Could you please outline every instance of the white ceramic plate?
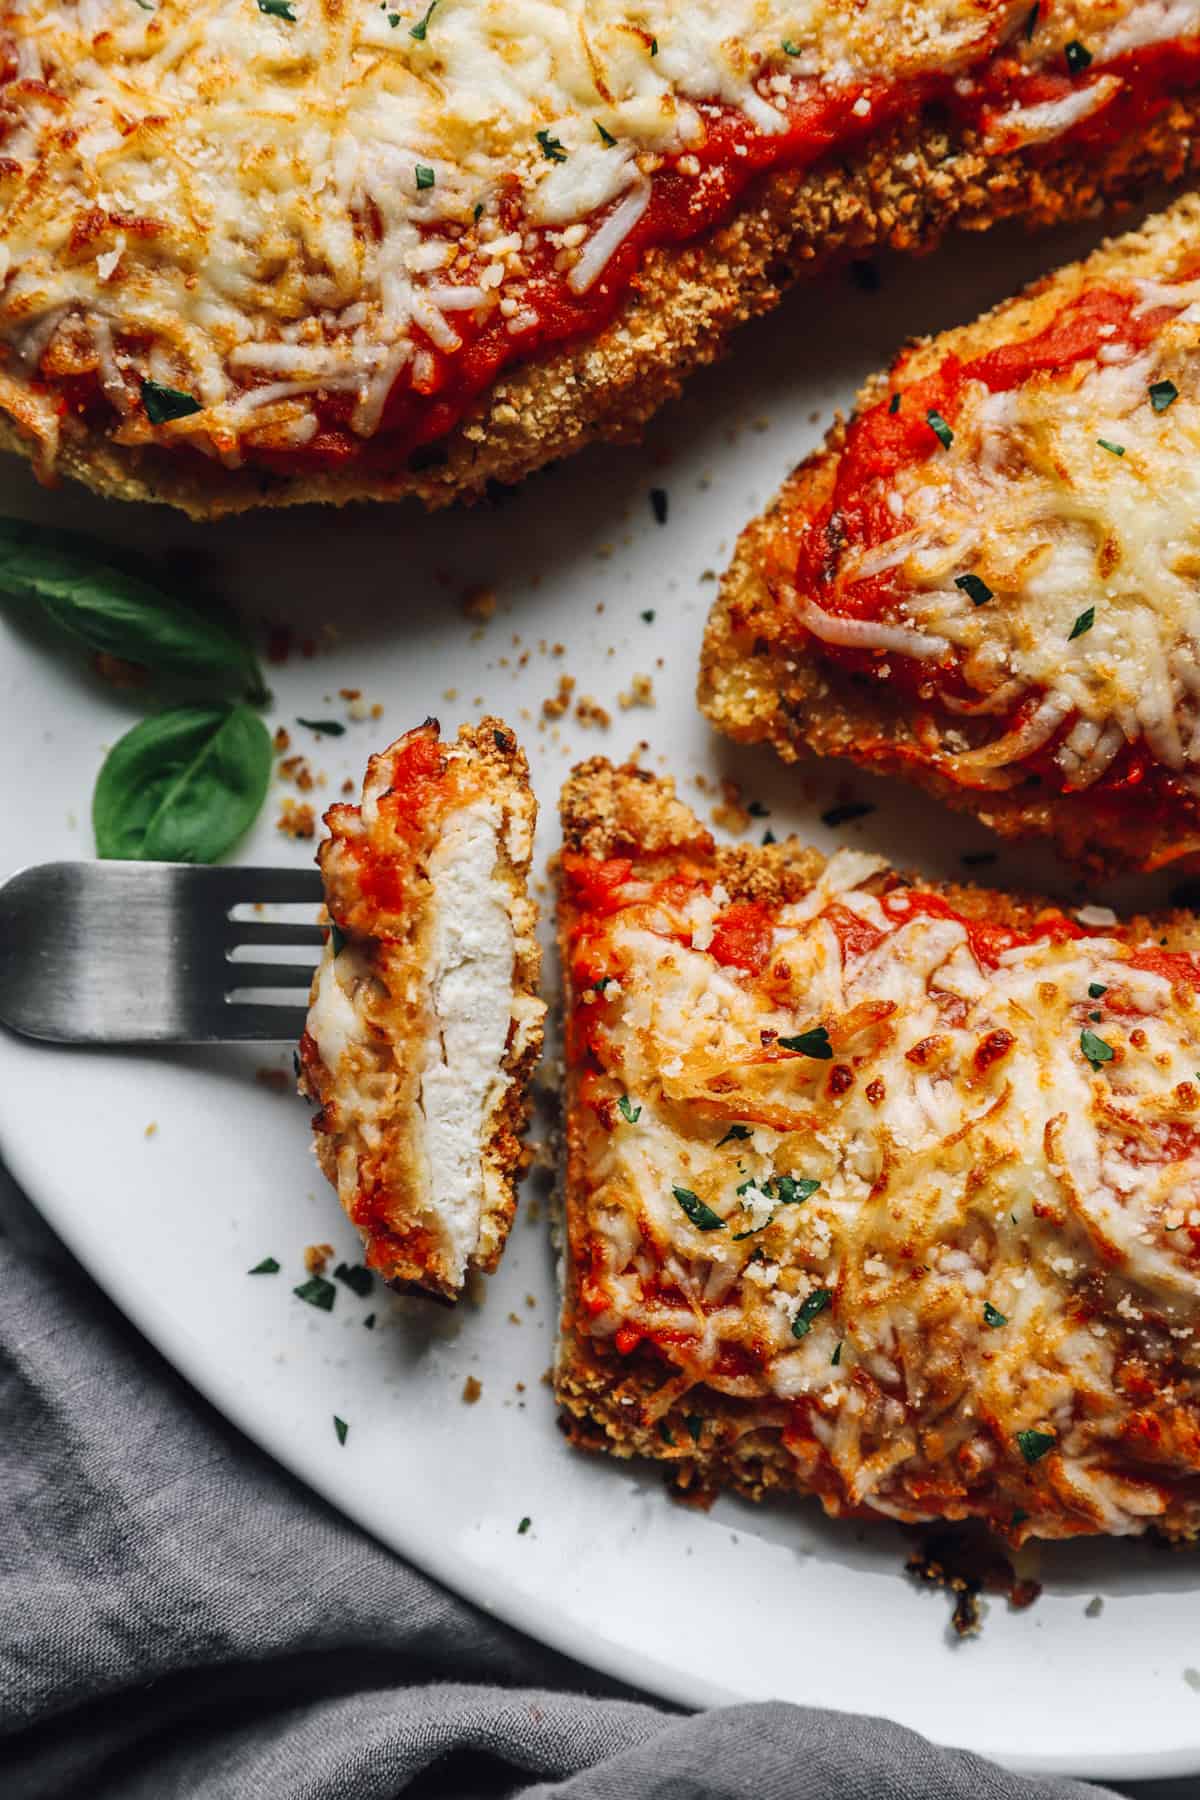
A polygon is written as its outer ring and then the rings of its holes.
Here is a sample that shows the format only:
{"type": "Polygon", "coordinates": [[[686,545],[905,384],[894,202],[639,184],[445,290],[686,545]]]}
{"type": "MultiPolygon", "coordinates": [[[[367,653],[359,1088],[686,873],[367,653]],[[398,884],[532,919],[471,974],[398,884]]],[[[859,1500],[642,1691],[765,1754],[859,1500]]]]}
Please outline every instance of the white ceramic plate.
{"type": "MultiPolygon", "coordinates": [[[[162,1352],[240,1427],[348,1515],[477,1603],[592,1665],[687,1704],[772,1696],[886,1716],[1018,1766],[1127,1777],[1200,1771],[1200,1566],[1191,1558],[1118,1541],[1041,1552],[1042,1600],[1020,1615],[993,1601],[981,1640],[952,1643],[944,1597],[917,1589],[902,1572],[908,1542],[898,1530],[828,1523],[813,1505],[758,1510],[725,1500],[705,1517],[668,1502],[658,1472],[579,1456],[559,1436],[543,1374],[552,1359],[555,1305],[545,1206],[526,1201],[486,1303],[452,1315],[380,1291],[362,1300],[340,1286],[334,1313],[320,1314],[293,1297],[306,1244],[327,1240],[352,1261],[357,1244],[314,1167],[304,1106],[254,1081],[259,1067],[291,1068],[287,1051],[73,1054],[0,1037],[0,1135],[13,1171],[84,1264],[162,1352]],[[276,1278],[245,1274],[268,1253],[284,1265],[276,1278]],[[460,1399],[467,1376],[483,1383],[477,1405],[460,1399]],[[344,1448],[335,1440],[334,1413],[351,1425],[344,1448]]],[[[901,790],[833,766],[793,771],[713,739],[692,703],[701,625],[736,532],[858,384],[908,333],[961,320],[1052,260],[1056,249],[1000,235],[951,247],[924,267],[889,266],[875,295],[842,278],[800,292],[654,425],[644,450],[592,452],[534,480],[499,508],[427,519],[413,509],[266,515],[205,530],[153,509],[98,505],[74,490],[40,494],[17,468],[5,468],[4,508],[207,559],[249,615],[291,622],[318,647],[272,671],[278,719],[328,776],[327,798],[381,745],[432,710],[450,729],[485,705],[504,714],[529,746],[542,810],[540,858],[554,850],[559,779],[578,753],[644,754],[707,811],[693,778],[733,776],[770,808],[773,829],[800,828],[825,848],[836,838],[818,819],[836,798],[871,798],[879,810],[839,835],[946,876],[986,834],[901,790]],[[612,712],[610,730],[536,725],[563,671],[612,712]],[[295,729],[295,717],[345,714],[338,688],[356,687],[385,711],[334,742],[295,729]],[[462,615],[458,597],[473,582],[495,587],[500,609],[482,631],[462,615]],[[636,672],[654,676],[656,708],[623,711],[616,698],[636,672]],[[653,521],[650,488],[669,492],[667,524],[653,521]]],[[[91,854],[88,796],[102,751],[128,724],[133,708],[8,608],[0,613],[0,765],[6,802],[5,865],[91,854]]],[[[239,856],[244,862],[307,861],[313,852],[276,832],[281,789],[239,856]]],[[[1051,859],[1006,855],[995,874],[1071,888],[1051,859]]]]}

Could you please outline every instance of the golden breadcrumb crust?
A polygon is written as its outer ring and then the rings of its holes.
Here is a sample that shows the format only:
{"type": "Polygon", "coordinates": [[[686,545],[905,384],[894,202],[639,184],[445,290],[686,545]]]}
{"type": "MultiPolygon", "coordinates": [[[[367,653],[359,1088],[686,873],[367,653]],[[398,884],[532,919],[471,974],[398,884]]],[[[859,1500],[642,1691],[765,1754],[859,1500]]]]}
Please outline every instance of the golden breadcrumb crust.
{"type": "MultiPolygon", "coordinates": [[[[782,1442],[789,1408],[766,1397],[744,1400],[698,1384],[657,1419],[647,1404],[676,1371],[644,1343],[628,1354],[617,1353],[610,1339],[591,1339],[577,1293],[581,1271],[572,1252],[586,1241],[589,1176],[575,1091],[576,1073],[567,1067],[562,1317],[554,1380],[562,1428],[573,1445],[626,1458],[642,1456],[669,1464],[672,1483],[682,1496],[706,1505],[722,1487],[757,1501],[773,1490],[804,1491],[795,1460],[782,1442]]],[[[564,848],[594,857],[631,856],[640,875],[652,879],[669,875],[683,857],[725,887],[732,901],[755,899],[773,906],[798,899],[816,883],[827,859],[794,837],[768,846],[718,846],[689,808],[675,797],[675,783],[630,764],[617,768],[599,756],[575,767],[564,788],[561,804],[564,848]]],[[[959,913],[1020,930],[1032,926],[1040,912],[1058,903],[1036,895],[1012,896],[970,884],[922,883],[923,888],[943,896],[959,913]]],[[[1152,936],[1168,949],[1200,951],[1200,923],[1186,911],[1123,920],[1132,935],[1152,936]]],[[[560,904],[559,930],[563,967],[570,968],[567,949],[574,920],[565,899],[560,904]]],[[[1018,1543],[1027,1533],[1020,1523],[1009,1534],[1018,1543]]]]}
{"type": "MultiPolygon", "coordinates": [[[[821,658],[796,650],[783,659],[771,645],[777,608],[763,575],[767,547],[789,516],[819,512],[834,488],[848,423],[837,419],[820,449],[795,468],[766,510],[743,530],[709,617],[703,641],[697,701],[716,728],[740,742],[769,742],[787,762],[807,752],[865,760],[857,746],[870,740],[869,767],[881,773],[900,773],[951,806],[974,814],[1005,837],[1049,836],[1066,857],[1100,877],[1128,867],[1155,867],[1172,848],[1173,829],[1150,808],[1123,810],[1119,842],[1106,827],[1099,836],[1087,794],[1051,793],[1033,781],[1002,791],[971,790],[904,752],[916,742],[912,702],[876,683],[868,686],[821,658]]],[[[934,372],[949,353],[968,360],[1002,344],[1035,335],[1083,289],[1123,273],[1130,263],[1192,231],[1200,243],[1200,196],[1188,195],[1138,230],[1107,241],[1085,260],[1042,278],[969,324],[916,342],[905,358],[905,382],[917,381],[934,372]]],[[[887,372],[874,376],[857,396],[856,411],[865,410],[887,394],[887,372]]]]}
{"type": "MultiPolygon", "coordinates": [[[[501,1068],[507,1082],[502,1097],[490,1114],[488,1132],[481,1146],[483,1193],[478,1240],[466,1264],[466,1273],[493,1273],[499,1262],[517,1209],[516,1185],[530,1158],[523,1140],[531,1106],[530,1083],[543,1046],[543,1012],[526,1018],[522,1031],[510,1030],[501,1068]]],[[[527,757],[510,728],[498,717],[486,716],[475,725],[464,724],[448,749],[470,759],[471,775],[481,792],[511,795],[513,807],[526,802],[530,813],[526,849],[531,847],[536,809],[530,789],[527,757]]],[[[513,997],[536,1002],[540,970],[540,945],[537,937],[538,907],[527,891],[528,860],[513,861],[506,831],[496,834],[497,874],[511,893],[509,909],[514,941],[513,997]]],[[[337,1081],[306,1034],[301,1049],[300,1091],[321,1108],[314,1118],[315,1149],[323,1174],[337,1190],[339,1146],[337,1081]]],[[[391,1287],[452,1303],[460,1297],[465,1284],[449,1279],[440,1258],[422,1250],[420,1236],[388,1235],[386,1279],[391,1287]]]]}
{"type": "MultiPolygon", "coordinates": [[[[727,225],[695,244],[652,251],[613,321],[600,334],[536,358],[501,377],[440,446],[392,467],[373,454],[374,465],[282,476],[251,467],[233,471],[163,451],[123,447],[65,424],[57,467],[108,497],[173,504],[196,518],[213,518],[255,507],[419,497],[428,507],[481,497],[492,483],[507,484],[597,439],[630,441],[694,368],[716,360],[733,328],[773,306],[798,275],[875,248],[929,251],[952,226],[978,230],[1011,216],[1041,227],[1085,217],[1110,201],[1136,199],[1141,184],[1181,178],[1193,164],[1200,99],[1176,98],[1138,137],[1102,151],[987,155],[973,132],[957,135],[927,122],[894,130],[858,158],[808,170],[776,172],[753,186],[727,225]]],[[[0,419],[0,445],[30,456],[32,446],[9,419],[0,419]]]]}

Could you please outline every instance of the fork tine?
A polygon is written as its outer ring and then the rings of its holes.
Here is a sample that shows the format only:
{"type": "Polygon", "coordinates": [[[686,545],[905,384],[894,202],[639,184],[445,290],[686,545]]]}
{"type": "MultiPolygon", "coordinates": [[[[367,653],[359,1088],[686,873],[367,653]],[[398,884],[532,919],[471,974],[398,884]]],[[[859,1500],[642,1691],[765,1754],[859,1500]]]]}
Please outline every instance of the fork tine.
{"type": "Polygon", "coordinates": [[[297,1042],[305,1028],[307,1013],[303,1007],[250,1003],[229,1002],[225,1008],[229,1023],[221,1032],[221,1041],[297,1042]]]}
{"type": "Polygon", "coordinates": [[[301,987],[307,992],[312,980],[314,964],[298,965],[270,962],[255,962],[227,961],[225,965],[225,990],[227,995],[237,990],[282,989],[301,987]]]}
{"type": "Polygon", "coordinates": [[[308,945],[320,948],[325,944],[329,929],[315,924],[261,921],[229,920],[226,927],[227,942],[232,946],[242,944],[256,949],[262,946],[277,944],[297,947],[308,945]]]}
{"type": "Polygon", "coordinates": [[[324,899],[321,877],[316,868],[300,869],[278,867],[260,868],[221,866],[208,871],[218,898],[217,903],[229,910],[238,905],[269,904],[320,904],[324,899]]]}

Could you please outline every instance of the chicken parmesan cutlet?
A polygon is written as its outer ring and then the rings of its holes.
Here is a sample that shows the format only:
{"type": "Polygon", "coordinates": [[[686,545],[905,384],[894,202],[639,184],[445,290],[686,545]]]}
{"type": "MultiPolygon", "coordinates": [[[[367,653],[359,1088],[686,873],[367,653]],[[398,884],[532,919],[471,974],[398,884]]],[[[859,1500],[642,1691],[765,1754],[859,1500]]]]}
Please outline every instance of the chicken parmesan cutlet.
{"type": "Polygon", "coordinates": [[[1200,925],[1188,915],[1112,922],[978,889],[908,881],[875,856],[844,849],[827,861],[793,839],[761,848],[719,848],[665,780],[595,759],[577,769],[565,788],[560,934],[567,981],[568,1131],[565,1295],[556,1385],[568,1435],[580,1446],[666,1461],[678,1485],[704,1496],[723,1483],[754,1499],[779,1489],[817,1496],[828,1513],[916,1522],[982,1520],[1011,1543],[1089,1533],[1195,1535],[1200,1516],[1200,925]]]}
{"type": "Polygon", "coordinates": [[[597,438],[630,436],[694,366],[714,358],[733,326],[769,306],[798,271],[879,246],[926,248],[953,223],[977,227],[1011,214],[1049,224],[1188,169],[1200,99],[1200,0],[726,0],[240,0],[26,1],[6,13],[0,41],[0,440],[31,457],[43,480],[73,474],[107,495],[170,502],[201,518],[263,504],[419,495],[431,504],[478,494],[597,438]]]}
{"type": "Polygon", "coordinates": [[[369,760],[360,805],[336,804],[325,814],[328,833],[318,853],[332,928],[314,980],[300,1055],[300,1090],[319,1107],[313,1119],[316,1155],[364,1240],[366,1263],[392,1285],[454,1301],[470,1273],[495,1269],[514,1216],[529,1079],[541,1048],[544,1004],[536,995],[539,967],[535,904],[526,892],[536,815],[525,756],[503,721],[489,717],[442,743],[436,721],[429,721],[369,760]]]}
{"type": "Polygon", "coordinates": [[[1194,196],[971,324],[910,347],[860,394],[856,413],[792,474],[767,512],[745,530],[707,626],[699,701],[717,728],[742,741],[768,740],[789,761],[806,749],[905,776],[1008,836],[1044,835],[1094,873],[1166,864],[1200,854],[1200,201],[1194,196]]]}

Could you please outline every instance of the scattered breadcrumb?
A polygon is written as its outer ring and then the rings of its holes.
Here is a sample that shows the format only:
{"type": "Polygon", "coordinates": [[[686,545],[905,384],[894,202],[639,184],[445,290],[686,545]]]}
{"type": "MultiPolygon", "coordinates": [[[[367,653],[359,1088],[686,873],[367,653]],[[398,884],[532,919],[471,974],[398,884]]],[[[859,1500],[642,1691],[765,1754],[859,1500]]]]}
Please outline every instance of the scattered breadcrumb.
{"type": "Polygon", "coordinates": [[[556,695],[542,700],[542,712],[546,718],[555,719],[562,717],[568,709],[575,686],[575,678],[565,673],[560,676],[556,695]]]}
{"type": "Polygon", "coordinates": [[[482,1392],[482,1384],[476,1377],[470,1376],[465,1379],[461,1397],[463,1402],[467,1404],[474,1404],[480,1399],[482,1392]]]}
{"type": "Polygon", "coordinates": [[[752,815],[742,803],[740,786],[735,782],[727,779],[720,783],[722,798],[721,802],[710,810],[713,823],[735,834],[745,832],[750,826],[752,815]]]}
{"type": "Polygon", "coordinates": [[[611,724],[611,714],[591,696],[581,696],[576,704],[574,716],[579,724],[586,728],[594,727],[607,730],[611,724]]]}
{"type": "Polygon", "coordinates": [[[651,707],[656,705],[653,687],[653,680],[651,676],[642,674],[634,674],[629,689],[619,694],[618,698],[621,709],[625,711],[638,706],[651,707]]]}
{"type": "Polygon", "coordinates": [[[303,1252],[304,1265],[309,1275],[322,1275],[329,1261],[335,1254],[334,1247],[327,1243],[308,1245],[303,1252]]]}
{"type": "Polygon", "coordinates": [[[306,758],[301,753],[286,758],[280,762],[278,771],[282,779],[292,782],[300,792],[310,792],[314,784],[311,768],[306,758]]]}
{"type": "Polygon", "coordinates": [[[156,1121],[152,1121],[145,1126],[144,1137],[151,1138],[157,1134],[158,1126],[156,1121]]]}
{"type": "Polygon", "coordinates": [[[273,747],[276,753],[281,755],[289,749],[291,740],[288,731],[281,724],[275,732],[273,739],[273,747]]]}
{"type": "Polygon", "coordinates": [[[277,829],[294,839],[300,840],[313,838],[315,834],[315,818],[313,806],[305,802],[298,802],[287,796],[283,801],[280,816],[277,822],[277,829]]]}

